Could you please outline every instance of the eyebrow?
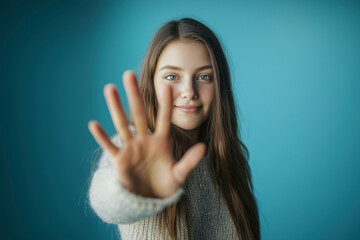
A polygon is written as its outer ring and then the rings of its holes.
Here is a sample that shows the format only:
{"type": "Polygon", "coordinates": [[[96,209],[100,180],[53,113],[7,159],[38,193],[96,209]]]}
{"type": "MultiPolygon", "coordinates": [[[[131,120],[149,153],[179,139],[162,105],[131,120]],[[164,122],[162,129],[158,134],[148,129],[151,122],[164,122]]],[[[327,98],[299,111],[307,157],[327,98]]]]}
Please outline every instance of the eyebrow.
{"type": "MultiPolygon", "coordinates": [[[[164,69],[179,70],[183,70],[180,68],[175,66],[167,65],[163,67],[158,71],[160,71],[164,69]]],[[[198,67],[200,68],[196,69],[198,71],[208,69],[212,69],[212,65],[205,65],[207,66],[198,67]]]]}

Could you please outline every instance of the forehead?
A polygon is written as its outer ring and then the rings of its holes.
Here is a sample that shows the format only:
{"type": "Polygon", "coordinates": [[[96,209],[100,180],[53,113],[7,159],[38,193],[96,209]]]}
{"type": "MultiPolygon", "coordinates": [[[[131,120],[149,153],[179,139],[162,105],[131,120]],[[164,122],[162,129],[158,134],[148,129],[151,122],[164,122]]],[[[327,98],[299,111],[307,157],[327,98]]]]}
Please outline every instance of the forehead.
{"type": "Polygon", "coordinates": [[[169,65],[179,67],[185,70],[194,70],[200,67],[207,65],[212,65],[210,56],[208,51],[206,47],[203,43],[197,41],[193,41],[187,40],[188,41],[180,40],[176,40],[171,42],[165,47],[160,55],[158,60],[156,69],[157,71],[164,66],[169,65]]]}

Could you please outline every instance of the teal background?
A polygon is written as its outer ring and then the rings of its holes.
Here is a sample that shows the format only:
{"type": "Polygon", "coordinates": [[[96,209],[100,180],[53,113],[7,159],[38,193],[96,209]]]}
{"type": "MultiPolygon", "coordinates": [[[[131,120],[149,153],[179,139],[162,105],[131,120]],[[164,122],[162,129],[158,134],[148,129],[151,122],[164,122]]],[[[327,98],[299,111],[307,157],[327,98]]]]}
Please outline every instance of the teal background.
{"type": "Polygon", "coordinates": [[[262,239],[360,239],[360,156],[360,3],[355,1],[133,1],[106,2],[86,1],[67,2],[54,1],[9,1],[0,4],[0,97],[1,205],[0,239],[117,239],[116,227],[105,224],[92,212],[87,203],[88,182],[96,156],[94,152],[98,146],[87,129],[88,120],[98,120],[110,135],[115,133],[102,93],[105,83],[115,83],[124,97],[121,81],[122,74],[127,68],[139,72],[146,50],[155,31],[168,20],[193,17],[207,24],[220,38],[229,61],[243,138],[250,151],[250,163],[260,214],[262,239]]]}

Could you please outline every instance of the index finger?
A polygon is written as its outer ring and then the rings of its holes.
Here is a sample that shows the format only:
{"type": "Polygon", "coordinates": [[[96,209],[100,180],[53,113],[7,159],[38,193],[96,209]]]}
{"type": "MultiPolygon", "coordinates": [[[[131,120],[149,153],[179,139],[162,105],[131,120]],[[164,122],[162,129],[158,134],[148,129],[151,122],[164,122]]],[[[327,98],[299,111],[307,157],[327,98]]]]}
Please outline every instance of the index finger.
{"type": "Polygon", "coordinates": [[[159,135],[167,136],[169,132],[171,120],[172,108],[172,94],[171,87],[167,85],[165,85],[159,89],[159,93],[157,94],[158,98],[158,102],[159,106],[157,115],[156,126],[155,132],[159,135]]]}

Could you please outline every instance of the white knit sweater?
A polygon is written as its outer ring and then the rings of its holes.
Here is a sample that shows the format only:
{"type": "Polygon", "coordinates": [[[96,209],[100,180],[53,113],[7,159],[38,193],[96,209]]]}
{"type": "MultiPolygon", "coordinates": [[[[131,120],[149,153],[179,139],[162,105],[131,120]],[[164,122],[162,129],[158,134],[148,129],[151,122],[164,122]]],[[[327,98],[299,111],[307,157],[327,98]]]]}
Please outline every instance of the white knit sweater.
{"type": "MultiPolygon", "coordinates": [[[[183,187],[166,199],[146,198],[132,193],[122,186],[118,180],[115,170],[112,163],[112,159],[108,152],[104,151],[98,165],[97,169],[93,175],[89,191],[89,197],[91,206],[97,215],[105,222],[117,225],[123,240],[134,239],[161,239],[160,234],[158,213],[166,207],[177,201],[181,198],[182,194],[186,194],[188,203],[190,239],[238,239],[235,228],[225,202],[221,194],[218,194],[217,189],[212,182],[210,172],[209,158],[208,155],[204,156],[198,165],[189,175],[183,187]]],[[[181,218],[177,239],[188,239],[186,226],[184,218],[181,218]]],[[[113,143],[120,147],[122,142],[118,134],[112,137],[113,143]]],[[[169,234],[165,237],[169,240],[169,234]]]]}

